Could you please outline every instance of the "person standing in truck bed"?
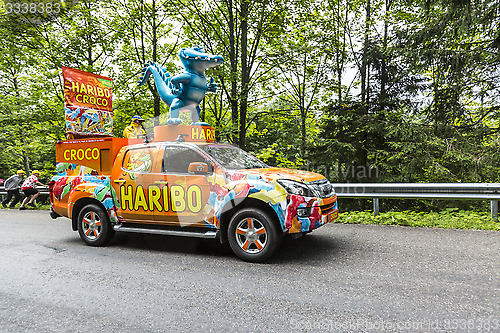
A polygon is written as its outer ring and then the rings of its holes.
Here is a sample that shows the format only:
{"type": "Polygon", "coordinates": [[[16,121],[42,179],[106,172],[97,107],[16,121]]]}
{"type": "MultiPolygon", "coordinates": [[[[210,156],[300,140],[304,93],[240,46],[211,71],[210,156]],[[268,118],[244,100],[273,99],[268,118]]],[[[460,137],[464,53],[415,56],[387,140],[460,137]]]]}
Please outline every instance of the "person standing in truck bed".
{"type": "Polygon", "coordinates": [[[10,177],[5,181],[4,186],[7,193],[7,197],[2,203],[2,205],[5,209],[14,195],[14,200],[10,203],[9,207],[12,208],[20,201],[21,197],[19,191],[19,185],[23,182],[24,170],[18,170],[16,174],[10,177]]]}
{"type": "Polygon", "coordinates": [[[138,138],[143,138],[146,133],[143,128],[141,123],[145,122],[143,118],[137,115],[136,115],[132,117],[132,119],[131,124],[124,129],[123,136],[125,138],[135,139],[138,138]]]}

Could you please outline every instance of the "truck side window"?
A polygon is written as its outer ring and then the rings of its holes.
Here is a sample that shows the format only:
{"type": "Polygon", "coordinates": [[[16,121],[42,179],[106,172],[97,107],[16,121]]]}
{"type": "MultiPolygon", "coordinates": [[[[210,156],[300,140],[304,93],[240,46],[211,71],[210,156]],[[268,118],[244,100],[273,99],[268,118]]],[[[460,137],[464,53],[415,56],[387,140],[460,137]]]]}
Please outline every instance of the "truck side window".
{"type": "Polygon", "coordinates": [[[165,148],[163,161],[162,166],[162,173],[188,173],[188,168],[190,163],[195,162],[206,162],[205,158],[199,154],[195,151],[186,147],[181,147],[167,146],[165,148]]]}
{"type": "Polygon", "coordinates": [[[123,161],[122,168],[128,171],[139,172],[151,172],[152,163],[154,155],[154,149],[148,148],[140,148],[136,149],[131,149],[126,152],[123,161]]]}

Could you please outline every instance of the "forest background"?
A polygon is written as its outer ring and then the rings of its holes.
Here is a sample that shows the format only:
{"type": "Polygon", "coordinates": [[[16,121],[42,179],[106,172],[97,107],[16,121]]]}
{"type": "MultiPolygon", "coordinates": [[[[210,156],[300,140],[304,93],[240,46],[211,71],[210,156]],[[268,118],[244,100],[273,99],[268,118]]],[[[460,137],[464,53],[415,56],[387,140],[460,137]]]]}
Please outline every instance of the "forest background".
{"type": "MultiPolygon", "coordinates": [[[[61,65],[113,77],[114,134],[119,137],[135,113],[147,119],[146,128],[163,125],[168,116],[168,106],[162,103],[152,81],[146,86],[136,87],[140,71],[146,61],[160,62],[174,75],[182,71],[177,54],[181,48],[199,44],[209,53],[223,55],[224,65],[206,71],[219,86],[216,94],[207,94],[202,105],[202,118],[216,128],[218,139],[238,145],[271,165],[319,171],[334,182],[500,182],[500,89],[500,2],[493,0],[345,0],[311,1],[190,0],[26,1],[25,11],[12,0],[3,0],[0,5],[0,178],[7,178],[18,169],[41,170],[42,178],[49,179],[55,172],[54,141],[65,137],[61,65]]],[[[411,202],[411,206],[434,205],[430,203],[411,202]]]]}

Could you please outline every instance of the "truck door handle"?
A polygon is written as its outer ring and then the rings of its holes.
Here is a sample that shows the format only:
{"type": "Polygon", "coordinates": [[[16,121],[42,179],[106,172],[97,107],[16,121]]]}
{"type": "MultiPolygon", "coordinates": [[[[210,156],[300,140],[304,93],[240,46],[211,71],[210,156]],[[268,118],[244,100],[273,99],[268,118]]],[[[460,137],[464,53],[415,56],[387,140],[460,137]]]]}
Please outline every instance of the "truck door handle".
{"type": "Polygon", "coordinates": [[[114,180],[115,183],[121,184],[125,183],[125,180],[114,180]]]}
{"type": "Polygon", "coordinates": [[[155,184],[160,184],[165,185],[169,183],[166,181],[155,181],[155,184]]]}

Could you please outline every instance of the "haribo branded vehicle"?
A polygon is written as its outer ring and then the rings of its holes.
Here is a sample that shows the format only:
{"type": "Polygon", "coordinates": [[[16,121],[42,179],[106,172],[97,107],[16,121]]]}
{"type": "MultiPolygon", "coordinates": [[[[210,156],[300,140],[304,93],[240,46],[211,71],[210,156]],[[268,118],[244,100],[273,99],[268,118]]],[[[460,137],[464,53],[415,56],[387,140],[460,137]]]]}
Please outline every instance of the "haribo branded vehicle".
{"type": "Polygon", "coordinates": [[[72,219],[72,227],[89,246],[104,246],[112,239],[115,232],[134,232],[219,239],[223,243],[229,242],[231,248],[238,257],[249,262],[263,262],[276,251],[284,234],[299,235],[309,232],[338,218],[337,198],[333,187],[322,175],[312,172],[270,167],[253,156],[234,146],[214,142],[214,129],[207,126],[156,126],[154,142],[145,143],[141,140],[105,137],[63,141],[56,143],[57,174],[50,182],[51,217],[63,216],[72,219]]]}
{"type": "Polygon", "coordinates": [[[184,73],[172,76],[158,63],[147,62],[142,70],[139,85],[144,85],[153,76],[160,98],[169,106],[170,113],[167,125],[154,127],[154,141],[113,137],[112,79],[75,69],[63,67],[66,127],[68,140],[56,142],[56,174],[49,183],[52,218],[63,216],[72,219],[72,227],[88,245],[105,246],[116,232],[132,232],[208,238],[217,238],[223,243],[229,243],[235,254],[245,261],[263,262],[277,250],[283,234],[302,235],[338,218],[337,197],[331,184],[322,175],[311,172],[270,167],[239,148],[226,144],[215,143],[215,129],[200,119],[200,103],[207,92],[214,92],[218,89],[213,79],[207,80],[204,72],[223,63],[223,56],[206,53],[200,46],[180,49],[179,57],[185,69],[184,73]],[[191,111],[192,126],[181,125],[180,111],[191,111]]]}

